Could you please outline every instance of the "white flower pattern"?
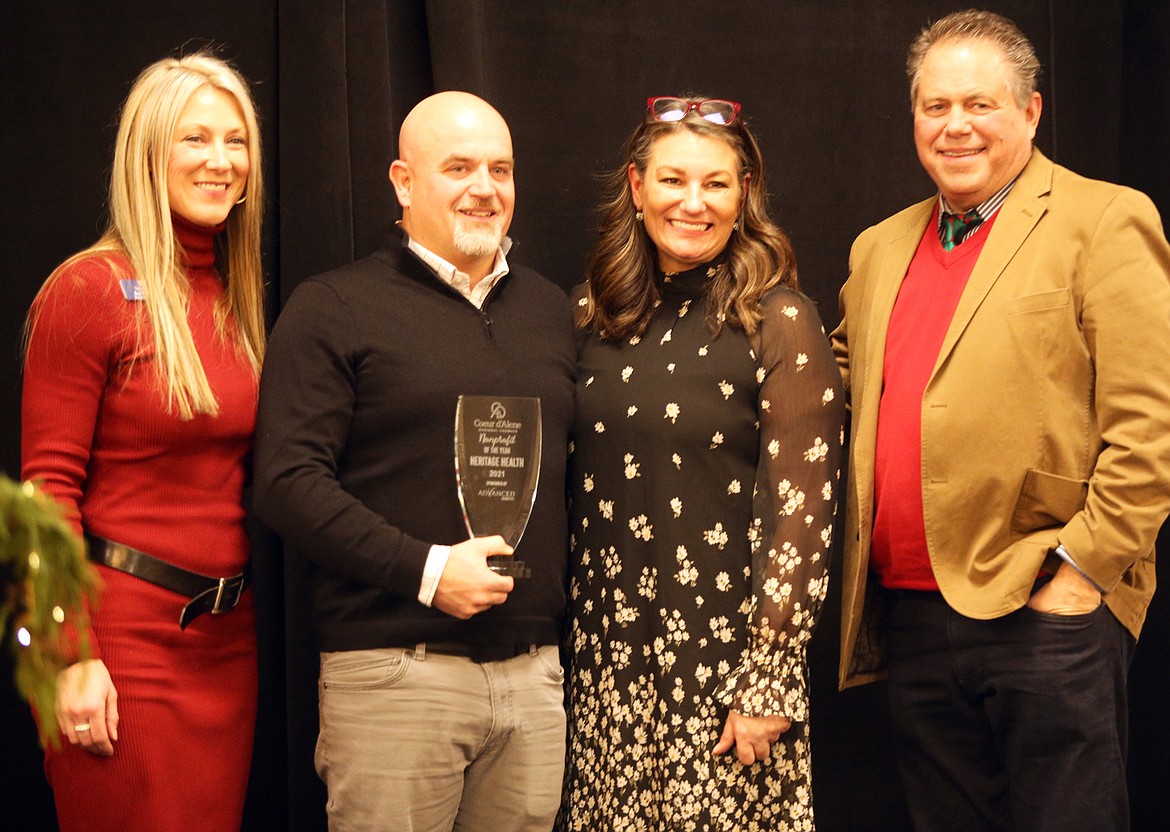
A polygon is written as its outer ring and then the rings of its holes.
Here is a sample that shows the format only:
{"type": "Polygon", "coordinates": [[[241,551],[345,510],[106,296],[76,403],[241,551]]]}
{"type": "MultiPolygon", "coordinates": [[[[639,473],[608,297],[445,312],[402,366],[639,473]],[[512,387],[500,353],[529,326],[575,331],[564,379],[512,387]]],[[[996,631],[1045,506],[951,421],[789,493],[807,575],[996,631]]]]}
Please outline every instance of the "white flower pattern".
{"type": "Polygon", "coordinates": [[[653,527],[648,521],[647,516],[643,514],[630,519],[628,524],[635,537],[642,540],[647,541],[651,540],[653,537],[652,531],[653,527]]]}
{"type": "Polygon", "coordinates": [[[704,540],[711,545],[716,546],[720,549],[724,549],[728,541],[729,537],[721,522],[717,522],[714,528],[704,532],[704,540]]]}
{"type": "Polygon", "coordinates": [[[703,269],[675,276],[662,290],[663,299],[644,335],[614,342],[587,338],[582,348],[573,483],[570,753],[564,824],[566,830],[812,830],[805,649],[827,588],[826,572],[844,428],[837,373],[812,303],[793,292],[778,289],[764,301],[764,322],[752,340],[727,323],[715,338],[699,309],[703,269]],[[794,721],[767,762],[744,768],[730,755],[711,757],[728,706],[750,715],[782,713],[794,721]],[[664,413],[664,421],[631,417],[640,413],[664,413]]]}
{"type": "Polygon", "coordinates": [[[812,447],[806,450],[804,456],[807,461],[814,462],[822,460],[828,454],[829,446],[818,435],[814,441],[812,447]]]}

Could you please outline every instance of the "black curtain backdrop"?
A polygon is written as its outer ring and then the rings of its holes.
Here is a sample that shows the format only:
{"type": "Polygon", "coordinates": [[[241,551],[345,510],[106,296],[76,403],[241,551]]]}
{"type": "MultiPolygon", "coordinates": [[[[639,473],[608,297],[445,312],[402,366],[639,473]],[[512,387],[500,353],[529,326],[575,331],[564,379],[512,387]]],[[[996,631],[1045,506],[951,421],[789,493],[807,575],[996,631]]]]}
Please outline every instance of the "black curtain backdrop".
{"type": "MultiPolygon", "coordinates": [[[[594,235],[598,173],[617,164],[618,147],[640,117],[647,95],[697,92],[737,99],[760,139],[769,168],[772,209],[797,246],[803,289],[818,302],[827,327],[837,322],[835,295],[845,277],[849,244],[860,230],[934,190],[915,158],[903,61],[910,38],[929,20],[972,3],[949,0],[718,0],[530,2],[499,0],[205,0],[198,4],[146,1],[0,0],[0,138],[7,184],[0,194],[0,276],[6,289],[0,316],[0,472],[19,472],[19,332],[28,303],[55,263],[95,239],[104,222],[104,194],[119,104],[138,70],[156,58],[213,43],[251,79],[262,116],[270,200],[264,240],[272,317],[303,278],[374,251],[399,213],[386,177],[402,117],[423,96],[442,89],[469,89],[495,104],[511,125],[517,158],[516,256],[566,288],[578,282],[594,235]]],[[[1036,143],[1057,161],[1082,173],[1140,187],[1170,214],[1170,166],[1163,164],[1170,119],[1170,5],[1161,0],[1005,0],[985,4],[1012,17],[1033,39],[1043,63],[1044,112],[1036,143]]],[[[261,709],[245,830],[324,830],[324,791],[311,766],[316,727],[316,650],[308,623],[302,572],[283,560],[279,542],[257,528],[254,537],[261,651],[261,709]]],[[[839,598],[832,592],[811,650],[815,802],[820,832],[874,832],[909,828],[890,751],[882,685],[835,691],[839,598]]],[[[1170,599],[1157,595],[1131,674],[1131,780],[1135,831],[1170,829],[1170,810],[1163,795],[1170,766],[1170,677],[1170,599]]],[[[11,662],[0,657],[0,827],[15,829],[56,829],[32,722],[10,685],[11,662]]]]}

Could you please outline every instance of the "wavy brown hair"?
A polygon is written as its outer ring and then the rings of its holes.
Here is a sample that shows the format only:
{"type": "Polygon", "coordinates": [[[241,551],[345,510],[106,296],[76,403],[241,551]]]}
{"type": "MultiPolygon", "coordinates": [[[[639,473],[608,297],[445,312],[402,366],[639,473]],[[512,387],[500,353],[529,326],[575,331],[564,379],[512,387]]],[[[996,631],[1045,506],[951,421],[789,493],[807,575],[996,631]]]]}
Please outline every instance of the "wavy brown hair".
{"type": "MultiPolygon", "coordinates": [[[[724,321],[752,334],[761,320],[760,303],[765,294],[779,285],[798,290],[795,255],[788,237],[768,216],[765,169],[759,146],[742,118],[726,126],[708,122],[691,109],[683,119],[673,122],[656,121],[647,115],[624,145],[622,165],[605,177],[602,201],[598,207],[600,218],[599,240],[588,263],[586,302],[577,314],[578,326],[608,340],[643,335],[661,298],[657,282],[656,248],[636,216],[628,173],[631,163],[644,178],[653,146],[660,137],[685,130],[728,143],[736,154],[739,182],[745,196],[738,223],[725,248],[724,265],[713,275],[707,294],[706,323],[713,334],[719,334],[724,321]]],[[[687,100],[702,100],[701,96],[691,96],[687,100]]]]}

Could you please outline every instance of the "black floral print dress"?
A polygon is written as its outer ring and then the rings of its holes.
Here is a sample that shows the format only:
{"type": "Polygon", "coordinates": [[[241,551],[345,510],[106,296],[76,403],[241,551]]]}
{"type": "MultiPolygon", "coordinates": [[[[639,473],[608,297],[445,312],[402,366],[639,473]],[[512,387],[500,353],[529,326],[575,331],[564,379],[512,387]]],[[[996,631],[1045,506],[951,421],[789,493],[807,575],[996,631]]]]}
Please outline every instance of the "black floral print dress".
{"type": "Polygon", "coordinates": [[[645,335],[614,342],[585,336],[580,353],[578,406],[571,466],[572,522],[570,745],[564,824],[570,830],[813,830],[805,652],[827,588],[827,564],[842,446],[844,409],[838,373],[814,305],[801,294],[780,288],[764,299],[764,321],[752,337],[726,324],[715,338],[705,322],[705,286],[716,265],[661,278],[662,300],[645,335]],[[712,756],[731,707],[747,716],[784,715],[794,724],[772,747],[770,760],[745,767],[730,753],[712,756]]]}

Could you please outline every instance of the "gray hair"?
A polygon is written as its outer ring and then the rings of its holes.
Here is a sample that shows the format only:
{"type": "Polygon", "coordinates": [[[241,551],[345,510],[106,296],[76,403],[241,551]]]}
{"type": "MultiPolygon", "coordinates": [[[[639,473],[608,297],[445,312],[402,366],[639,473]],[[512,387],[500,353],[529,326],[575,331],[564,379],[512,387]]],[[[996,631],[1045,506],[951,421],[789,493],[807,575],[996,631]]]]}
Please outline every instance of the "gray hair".
{"type": "Polygon", "coordinates": [[[914,40],[909,49],[906,66],[910,83],[911,101],[915,101],[920,79],[922,66],[928,51],[935,45],[945,41],[988,40],[1000,48],[1013,71],[1010,81],[1017,106],[1024,108],[1036,90],[1040,66],[1034,47],[1014,22],[994,12],[971,9],[950,14],[925,27],[914,40]]]}

